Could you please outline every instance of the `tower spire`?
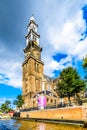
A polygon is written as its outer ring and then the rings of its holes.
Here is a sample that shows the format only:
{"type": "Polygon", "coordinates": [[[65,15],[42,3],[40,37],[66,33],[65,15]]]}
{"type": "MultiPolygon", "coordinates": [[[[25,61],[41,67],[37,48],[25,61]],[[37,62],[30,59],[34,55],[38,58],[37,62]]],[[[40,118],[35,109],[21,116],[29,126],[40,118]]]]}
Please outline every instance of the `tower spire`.
{"type": "Polygon", "coordinates": [[[28,34],[25,36],[26,40],[26,45],[28,45],[29,41],[34,41],[38,46],[39,44],[39,40],[40,36],[37,31],[38,27],[38,26],[35,21],[33,14],[32,15],[29,22],[28,27],[27,25],[28,30],[28,34]]]}
{"type": "Polygon", "coordinates": [[[33,13],[30,19],[30,21],[35,21],[35,20],[33,13]]]}

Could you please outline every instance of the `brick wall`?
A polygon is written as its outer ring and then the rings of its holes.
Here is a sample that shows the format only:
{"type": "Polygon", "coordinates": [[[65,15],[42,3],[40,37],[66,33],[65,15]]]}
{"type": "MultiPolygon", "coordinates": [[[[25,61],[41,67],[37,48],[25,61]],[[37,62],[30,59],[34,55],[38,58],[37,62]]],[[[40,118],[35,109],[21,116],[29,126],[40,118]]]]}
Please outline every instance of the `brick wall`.
{"type": "Polygon", "coordinates": [[[60,108],[52,109],[40,110],[25,112],[21,112],[21,117],[27,117],[27,115],[31,118],[39,118],[54,119],[68,119],[75,120],[79,120],[83,119],[83,115],[85,118],[85,114],[83,114],[83,111],[87,111],[87,107],[85,110],[81,107],[69,107],[67,108],[60,108]]]}
{"type": "Polygon", "coordinates": [[[82,112],[82,116],[84,120],[87,120],[87,107],[83,107],[82,112]]]}

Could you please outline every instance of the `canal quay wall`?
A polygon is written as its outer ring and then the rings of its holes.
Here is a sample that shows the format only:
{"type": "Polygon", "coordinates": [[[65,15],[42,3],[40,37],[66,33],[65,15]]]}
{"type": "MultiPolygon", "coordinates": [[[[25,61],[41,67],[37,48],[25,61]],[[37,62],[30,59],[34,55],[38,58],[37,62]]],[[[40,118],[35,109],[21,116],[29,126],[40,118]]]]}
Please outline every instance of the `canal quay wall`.
{"type": "Polygon", "coordinates": [[[55,119],[53,120],[57,119],[72,120],[84,120],[85,121],[86,120],[87,122],[87,107],[77,106],[79,107],[72,107],[62,108],[48,109],[41,110],[27,111],[21,112],[20,115],[21,118],[32,118],[47,119],[55,119]]]}

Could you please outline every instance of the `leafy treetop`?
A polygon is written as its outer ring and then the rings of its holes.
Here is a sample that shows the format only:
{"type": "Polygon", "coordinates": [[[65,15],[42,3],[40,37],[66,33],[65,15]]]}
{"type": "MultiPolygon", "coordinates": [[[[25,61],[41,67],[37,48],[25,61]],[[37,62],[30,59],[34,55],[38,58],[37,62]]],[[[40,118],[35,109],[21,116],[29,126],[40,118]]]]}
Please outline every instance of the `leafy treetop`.
{"type": "Polygon", "coordinates": [[[60,74],[60,79],[57,84],[57,92],[59,93],[60,97],[67,96],[69,101],[69,106],[71,104],[70,100],[70,96],[74,95],[74,94],[79,92],[83,90],[85,88],[85,84],[84,80],[81,79],[77,71],[75,71],[77,70],[72,67],[67,67],[69,68],[65,68],[60,74]]]}
{"type": "Polygon", "coordinates": [[[13,104],[16,105],[20,110],[20,106],[21,108],[22,106],[24,103],[24,101],[22,95],[18,95],[16,100],[15,100],[13,104]]]}

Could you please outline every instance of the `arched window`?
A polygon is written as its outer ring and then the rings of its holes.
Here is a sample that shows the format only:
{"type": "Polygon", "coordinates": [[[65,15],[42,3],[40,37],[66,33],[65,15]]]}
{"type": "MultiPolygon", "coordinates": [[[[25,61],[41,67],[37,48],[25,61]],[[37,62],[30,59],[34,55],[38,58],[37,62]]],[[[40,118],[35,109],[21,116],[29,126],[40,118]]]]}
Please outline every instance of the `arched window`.
{"type": "Polygon", "coordinates": [[[53,103],[53,100],[51,98],[51,103],[53,103]]]}
{"type": "Polygon", "coordinates": [[[35,71],[39,72],[39,64],[35,62],[35,71]]]}

